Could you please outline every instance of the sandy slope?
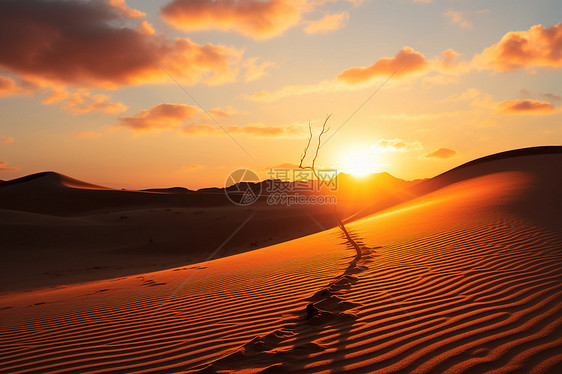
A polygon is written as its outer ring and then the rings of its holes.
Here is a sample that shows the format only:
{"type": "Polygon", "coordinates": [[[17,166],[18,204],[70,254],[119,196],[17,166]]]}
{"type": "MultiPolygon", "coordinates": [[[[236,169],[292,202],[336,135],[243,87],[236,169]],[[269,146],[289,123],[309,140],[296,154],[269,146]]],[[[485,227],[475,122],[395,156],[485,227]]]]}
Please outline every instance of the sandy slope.
{"type": "Polygon", "coordinates": [[[203,261],[212,254],[214,259],[262,247],[319,231],[336,224],[332,208],[310,210],[299,207],[269,207],[264,204],[256,204],[249,208],[239,207],[230,204],[216,207],[198,207],[140,208],[64,217],[0,209],[0,243],[3,250],[0,265],[0,290],[9,291],[103,279],[159,270],[203,261]]]}
{"type": "Polygon", "coordinates": [[[283,244],[198,265],[118,279],[76,285],[54,289],[13,294],[0,299],[2,327],[0,334],[0,372],[84,372],[150,369],[154,372],[161,372],[166,368],[195,366],[212,361],[226,352],[235,350],[244,342],[273,330],[286,313],[298,309],[303,298],[329,281],[347,261],[344,257],[348,255],[330,236],[321,233],[283,244]]]}
{"type": "Polygon", "coordinates": [[[345,226],[351,240],[338,228],[277,245],[191,267],[54,289],[9,294],[1,297],[0,366],[1,372],[220,372],[237,371],[258,372],[447,373],[515,372],[554,373],[562,372],[562,228],[560,222],[561,195],[556,191],[562,180],[558,167],[562,160],[562,155],[552,154],[494,160],[455,171],[452,184],[444,183],[428,194],[345,226]]]}

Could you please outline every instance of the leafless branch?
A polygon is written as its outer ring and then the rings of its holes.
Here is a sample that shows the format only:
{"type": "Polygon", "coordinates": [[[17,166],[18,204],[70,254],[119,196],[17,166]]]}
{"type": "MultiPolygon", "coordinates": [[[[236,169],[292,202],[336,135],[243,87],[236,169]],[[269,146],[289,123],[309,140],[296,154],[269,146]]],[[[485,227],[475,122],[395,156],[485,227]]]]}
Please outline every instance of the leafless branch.
{"type": "Polygon", "coordinates": [[[319,150],[321,143],[321,139],[322,135],[328,132],[330,128],[326,126],[329,119],[332,115],[327,115],[322,127],[322,129],[318,137],[318,144],[315,151],[315,154],[312,160],[311,166],[303,166],[302,164],[305,158],[309,148],[313,136],[311,126],[309,120],[309,137],[307,145],[303,153],[299,166],[300,169],[311,169],[316,179],[320,179],[319,178],[316,172],[315,165],[318,156],[319,150]]]}

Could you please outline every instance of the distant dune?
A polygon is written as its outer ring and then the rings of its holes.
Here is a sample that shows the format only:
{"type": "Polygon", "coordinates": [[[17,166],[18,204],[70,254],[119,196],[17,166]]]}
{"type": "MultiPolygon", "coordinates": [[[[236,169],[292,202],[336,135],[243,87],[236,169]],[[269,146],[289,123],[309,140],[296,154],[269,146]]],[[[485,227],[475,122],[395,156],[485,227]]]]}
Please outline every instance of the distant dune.
{"type": "Polygon", "coordinates": [[[155,192],[159,193],[178,194],[182,194],[195,192],[184,187],[172,187],[170,188],[156,188],[141,190],[144,192],[155,192]]]}
{"type": "MultiPolygon", "coordinates": [[[[14,292],[0,296],[0,373],[92,372],[323,373],[561,373],[562,369],[562,229],[561,217],[562,153],[556,147],[547,152],[513,153],[472,162],[412,187],[401,196],[404,201],[337,228],[233,256],[157,272],[24,292],[14,292]]],[[[34,213],[18,212],[10,218],[22,225],[46,219],[34,213]]],[[[78,225],[77,217],[50,217],[52,227],[78,225]]]]}
{"type": "Polygon", "coordinates": [[[107,190],[108,188],[81,181],[52,171],[42,172],[11,180],[6,182],[2,187],[7,188],[14,186],[25,184],[28,186],[33,186],[36,188],[55,188],[66,187],[84,189],[107,190]]]}
{"type": "MultiPolygon", "coordinates": [[[[165,269],[175,266],[198,263],[212,255],[215,259],[297,238],[337,226],[337,220],[333,205],[319,205],[269,206],[264,195],[253,205],[246,207],[233,205],[222,189],[215,188],[192,191],[180,187],[151,189],[143,191],[116,190],[84,182],[53,172],[44,172],[8,181],[0,186],[0,236],[3,242],[3,251],[8,254],[0,264],[0,290],[7,291],[102,279],[165,269]]],[[[362,187],[349,191],[354,182],[347,175],[341,177],[338,213],[344,217],[362,208],[365,200],[381,200],[409,186],[409,182],[382,173],[362,181],[362,187]]],[[[260,188],[265,191],[266,180],[260,188]]]]}

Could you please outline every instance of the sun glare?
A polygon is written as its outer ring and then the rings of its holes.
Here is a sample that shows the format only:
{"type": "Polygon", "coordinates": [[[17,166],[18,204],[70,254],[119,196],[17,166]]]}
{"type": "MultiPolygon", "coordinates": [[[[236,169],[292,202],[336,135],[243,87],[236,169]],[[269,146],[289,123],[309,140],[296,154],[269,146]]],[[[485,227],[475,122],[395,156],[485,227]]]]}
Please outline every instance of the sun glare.
{"type": "Polygon", "coordinates": [[[343,160],[342,170],[344,173],[348,173],[356,177],[363,177],[369,174],[376,172],[376,168],[377,164],[375,159],[373,153],[367,150],[357,149],[355,150],[349,151],[344,155],[343,160]]]}

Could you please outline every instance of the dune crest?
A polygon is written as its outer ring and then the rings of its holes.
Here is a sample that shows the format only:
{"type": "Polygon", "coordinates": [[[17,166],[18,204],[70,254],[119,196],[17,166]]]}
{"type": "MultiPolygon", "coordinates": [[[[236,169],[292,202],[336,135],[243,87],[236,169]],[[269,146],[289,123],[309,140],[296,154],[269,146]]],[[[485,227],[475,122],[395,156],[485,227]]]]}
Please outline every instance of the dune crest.
{"type": "Polygon", "coordinates": [[[34,188],[57,188],[66,187],[78,189],[107,190],[111,190],[109,188],[93,184],[75,179],[62,174],[50,171],[33,174],[4,182],[2,188],[12,187],[18,185],[20,186],[25,185],[33,185],[34,188]]]}

